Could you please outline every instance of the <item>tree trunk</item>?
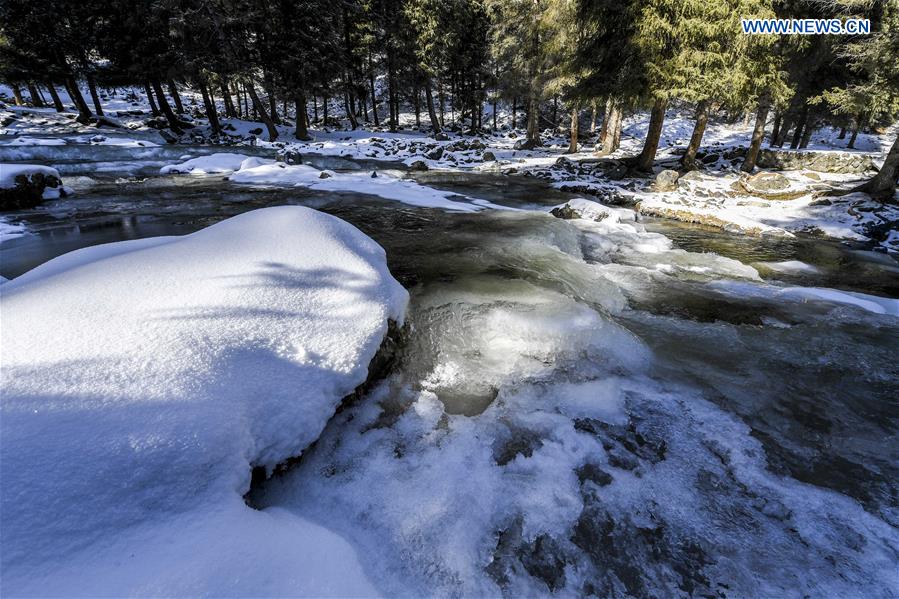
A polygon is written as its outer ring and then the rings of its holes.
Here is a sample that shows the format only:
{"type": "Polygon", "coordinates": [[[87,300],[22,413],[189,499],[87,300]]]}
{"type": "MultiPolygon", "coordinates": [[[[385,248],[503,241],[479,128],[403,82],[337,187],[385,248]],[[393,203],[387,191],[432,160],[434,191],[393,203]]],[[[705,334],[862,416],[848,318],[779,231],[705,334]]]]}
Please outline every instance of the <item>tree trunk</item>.
{"type": "Polygon", "coordinates": [[[214,98],[205,81],[199,81],[198,85],[200,88],[204,105],[205,112],[214,136],[219,137],[222,131],[218,117],[214,98]]]}
{"type": "Polygon", "coordinates": [[[327,128],[328,122],[328,117],[329,99],[327,95],[322,95],[322,118],[323,126],[327,128]]]}
{"type": "Polygon", "coordinates": [[[802,135],[805,129],[808,125],[808,108],[804,107],[797,122],[796,128],[793,135],[790,145],[790,149],[797,149],[802,138],[802,135]]]}
{"type": "Polygon", "coordinates": [[[415,117],[415,123],[416,129],[421,129],[420,110],[420,90],[416,87],[414,90],[413,100],[415,117]]]}
{"type": "Polygon", "coordinates": [[[350,122],[352,130],[358,129],[358,122],[356,118],[355,114],[353,114],[353,107],[351,101],[349,92],[345,90],[344,93],[344,99],[345,111],[350,122]]]}
{"type": "Polygon", "coordinates": [[[595,133],[596,128],[597,112],[596,100],[593,100],[592,103],[591,119],[590,132],[591,134],[595,133]]]}
{"type": "Polygon", "coordinates": [[[73,76],[68,76],[65,81],[67,90],[79,113],[79,116],[77,120],[83,124],[87,124],[93,116],[85,100],[78,87],[77,82],[73,76]]]}
{"type": "Polygon", "coordinates": [[[306,113],[306,100],[304,94],[299,94],[295,100],[296,113],[295,138],[302,141],[308,141],[312,139],[308,132],[306,113]]]}
{"type": "Polygon", "coordinates": [[[647,172],[651,172],[653,168],[655,157],[657,151],[664,122],[667,100],[661,99],[657,99],[652,107],[647,136],[642,151],[638,159],[637,168],[642,171],[647,172]]]}
{"type": "Polygon", "coordinates": [[[532,91],[529,97],[528,110],[527,133],[527,143],[533,147],[538,147],[542,145],[539,135],[538,128],[539,106],[539,100],[536,93],[532,91]]]}
{"type": "MultiPolygon", "coordinates": [[[[274,123],[280,125],[282,122],[277,110],[277,100],[274,93],[274,87],[269,82],[264,89],[268,97],[269,110],[270,117],[274,123]]],[[[287,117],[286,112],[285,113],[285,117],[287,117]]]]}
{"type": "Polygon", "coordinates": [[[434,134],[441,132],[441,128],[436,114],[430,80],[425,85],[425,91],[427,106],[432,128],[434,134]]]}
{"type": "Polygon", "coordinates": [[[842,128],[841,126],[840,132],[838,136],[838,139],[845,139],[847,131],[847,127],[843,126],[842,128]]]}
{"type": "Polygon", "coordinates": [[[774,119],[772,132],[769,141],[769,146],[773,145],[779,133],[782,121],[783,116],[781,112],[777,112],[774,119]]]}
{"type": "Polygon", "coordinates": [[[768,113],[770,109],[770,101],[767,97],[763,97],[760,101],[750,145],[743,163],[740,170],[748,173],[754,170],[762,142],[764,138],[764,131],[768,113]]]}
{"type": "Polygon", "coordinates": [[[96,113],[99,117],[104,115],[99,97],[95,80],[92,74],[89,73],[85,76],[88,84],[89,90],[96,113]]]}
{"type": "Polygon", "coordinates": [[[513,96],[512,105],[512,121],[511,126],[513,130],[517,127],[517,96],[513,96]]]}
{"type": "Polygon", "coordinates": [[[13,93],[14,101],[16,106],[24,106],[25,104],[21,91],[20,87],[15,82],[10,84],[13,93]]]}
{"type": "Polygon", "coordinates": [[[169,90],[169,92],[175,104],[175,109],[178,114],[182,114],[185,112],[183,104],[175,82],[173,79],[168,79],[167,83],[169,90]]]}
{"type": "Polygon", "coordinates": [[[377,101],[375,83],[375,76],[371,61],[371,52],[369,51],[368,61],[369,63],[369,79],[371,98],[373,120],[376,127],[380,126],[379,118],[377,110],[377,101]]]}
{"type": "Polygon", "coordinates": [[[180,135],[183,131],[181,128],[181,124],[172,110],[165,95],[160,82],[157,78],[150,82],[156,95],[159,107],[166,119],[172,131],[180,135]]]}
{"type": "Polygon", "coordinates": [[[800,141],[799,148],[804,150],[808,145],[813,134],[817,127],[817,123],[815,119],[810,119],[807,123],[804,129],[802,137],[800,141]]]}
{"type": "Polygon", "coordinates": [[[699,101],[696,111],[695,124],[690,141],[681,160],[681,165],[686,169],[692,170],[695,166],[695,161],[696,155],[701,145],[702,140],[708,121],[710,101],[706,100],[699,101]]]}
{"type": "Polygon", "coordinates": [[[622,108],[619,104],[615,112],[615,119],[613,123],[612,122],[613,128],[611,142],[611,152],[615,152],[619,149],[620,145],[621,134],[623,121],[623,113],[622,108]]]}
{"type": "Polygon", "coordinates": [[[606,156],[611,154],[617,150],[620,144],[620,134],[623,115],[620,105],[616,102],[610,100],[607,104],[608,108],[602,127],[599,141],[600,149],[597,153],[600,156],[606,156]]]}
{"type": "Polygon", "coordinates": [[[554,132],[558,129],[558,96],[553,95],[553,100],[552,124],[554,132]]]}
{"type": "Polygon", "coordinates": [[[31,99],[32,104],[36,107],[43,108],[45,105],[41,97],[38,92],[36,85],[30,82],[27,85],[31,99]]]}
{"type": "Polygon", "coordinates": [[[228,82],[223,76],[220,81],[220,87],[223,98],[226,117],[231,118],[236,118],[237,115],[232,98],[228,89],[228,82]]]}
{"type": "Polygon", "coordinates": [[[598,143],[601,149],[603,148],[608,139],[610,120],[612,116],[613,104],[610,96],[605,103],[603,118],[598,143]]]}
{"type": "Polygon", "coordinates": [[[54,107],[57,112],[64,112],[65,108],[54,85],[51,81],[47,81],[46,85],[53,101],[54,107]]]}
{"type": "Polygon", "coordinates": [[[577,153],[578,148],[579,104],[575,102],[572,108],[570,131],[570,141],[567,153],[577,153]]]}
{"type": "Polygon", "coordinates": [[[318,123],[319,119],[318,108],[318,103],[316,95],[313,92],[313,112],[314,110],[313,121],[314,123],[318,123]]]}
{"type": "Polygon", "coordinates": [[[153,93],[150,87],[149,81],[145,81],[144,86],[146,95],[151,108],[151,113],[153,117],[159,117],[161,114],[159,109],[156,103],[154,98],[153,93]]]}
{"type": "Polygon", "coordinates": [[[892,145],[883,165],[877,175],[867,182],[852,191],[861,191],[867,193],[873,198],[886,202],[894,203],[897,179],[899,176],[899,136],[897,136],[892,145]]]}
{"type": "Polygon", "coordinates": [[[859,132],[862,126],[862,123],[864,119],[864,115],[860,114],[854,120],[852,133],[849,141],[847,145],[847,149],[854,149],[855,143],[859,132]]]}
{"type": "Polygon", "coordinates": [[[270,142],[274,141],[278,138],[278,133],[274,123],[260,99],[254,85],[250,82],[246,82],[245,87],[252,101],[255,110],[264,124],[268,132],[270,142]]]}

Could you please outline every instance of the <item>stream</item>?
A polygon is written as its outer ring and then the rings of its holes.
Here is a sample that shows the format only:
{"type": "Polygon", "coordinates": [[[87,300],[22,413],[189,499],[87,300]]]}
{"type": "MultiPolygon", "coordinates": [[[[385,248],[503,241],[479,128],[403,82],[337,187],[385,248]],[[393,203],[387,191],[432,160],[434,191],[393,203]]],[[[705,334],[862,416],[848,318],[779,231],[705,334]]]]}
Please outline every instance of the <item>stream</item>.
{"type": "MultiPolygon", "coordinates": [[[[159,166],[222,148],[71,146],[1,147],[0,162],[23,161],[55,165],[76,195],[4,217],[26,225],[30,233],[0,244],[0,275],[11,279],[54,257],[82,247],[149,236],[187,234],[244,211],[280,204],[307,205],[347,220],[385,247],[391,272],[411,293],[410,312],[387,377],[332,418],[319,442],[292,468],[252,491],[253,507],[285,506],[338,531],[359,548],[370,574],[385,593],[529,595],[668,596],[884,595],[897,592],[895,565],[899,559],[899,317],[843,302],[871,295],[899,299],[899,261],[860,245],[810,237],[750,238],[702,226],[622,215],[619,223],[556,219],[547,210],[573,197],[535,179],[468,172],[414,173],[419,183],[521,210],[441,211],[355,193],[235,185],[218,176],[158,176],[159,166]],[[819,287],[846,292],[836,296],[808,290],[819,287]]],[[[338,171],[397,166],[304,155],[304,162],[338,171]]]]}

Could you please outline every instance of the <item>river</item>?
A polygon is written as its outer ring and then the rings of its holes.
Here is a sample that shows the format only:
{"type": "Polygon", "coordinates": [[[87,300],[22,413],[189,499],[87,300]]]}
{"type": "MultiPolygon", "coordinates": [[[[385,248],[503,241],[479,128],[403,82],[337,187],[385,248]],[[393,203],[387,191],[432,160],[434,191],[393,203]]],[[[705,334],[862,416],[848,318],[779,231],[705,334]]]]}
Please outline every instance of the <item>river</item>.
{"type": "MultiPolygon", "coordinates": [[[[302,204],[328,212],[356,225],[386,249],[391,271],[413,296],[388,377],[333,418],[321,440],[297,465],[252,492],[253,506],[287,506],[338,529],[360,548],[387,592],[540,594],[546,592],[640,596],[677,594],[744,595],[877,593],[896,559],[899,518],[899,317],[817,299],[808,289],[826,288],[891,298],[899,298],[899,261],[861,246],[804,236],[791,239],[745,237],[702,226],[651,219],[598,224],[552,218],[547,209],[572,197],[534,179],[474,173],[421,173],[418,182],[517,209],[466,213],[420,208],[357,193],[238,186],[219,176],[158,176],[161,164],[219,149],[190,147],[44,146],[0,149],[0,161],[41,161],[59,168],[74,197],[5,216],[25,223],[31,233],[0,245],[0,274],[10,279],[56,256],[84,246],[149,236],[186,234],[247,210],[279,204],[302,204]]],[[[319,168],[366,169],[397,166],[306,156],[319,168]]]]}

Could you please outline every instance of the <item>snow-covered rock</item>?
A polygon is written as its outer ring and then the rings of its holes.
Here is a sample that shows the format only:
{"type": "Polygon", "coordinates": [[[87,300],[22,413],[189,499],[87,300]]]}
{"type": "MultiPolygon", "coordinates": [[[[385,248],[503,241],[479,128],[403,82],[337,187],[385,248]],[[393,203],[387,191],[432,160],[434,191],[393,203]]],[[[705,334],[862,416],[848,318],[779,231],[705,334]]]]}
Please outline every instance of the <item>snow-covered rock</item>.
{"type": "Polygon", "coordinates": [[[307,208],[286,206],[248,212],[185,237],[160,237],[96,246],[66,254],[2,285],[2,396],[0,426],[3,594],[122,595],[290,594],[369,595],[375,592],[358,566],[353,550],[335,534],[287,512],[255,512],[243,504],[252,466],[270,469],[314,442],[342,399],[363,383],[390,321],[403,321],[408,294],[389,274],[383,249],[350,224],[307,208]],[[333,575],[334,563],[346,568],[346,576],[333,575]]]}
{"type": "Polygon", "coordinates": [[[160,170],[160,174],[174,174],[187,173],[199,175],[208,174],[228,174],[240,170],[243,163],[251,157],[244,154],[230,153],[216,153],[207,156],[203,156],[187,160],[183,163],[163,166],[160,170]]]}
{"type": "Polygon", "coordinates": [[[27,164],[0,164],[0,210],[8,210],[32,207],[38,204],[43,200],[55,199],[59,198],[62,192],[62,182],[59,172],[55,169],[47,166],[27,164]]]}
{"type": "Polygon", "coordinates": [[[597,202],[592,201],[581,198],[575,198],[561,205],[552,208],[550,212],[555,217],[565,219],[584,219],[598,222],[607,219],[615,214],[614,210],[597,202]]]}

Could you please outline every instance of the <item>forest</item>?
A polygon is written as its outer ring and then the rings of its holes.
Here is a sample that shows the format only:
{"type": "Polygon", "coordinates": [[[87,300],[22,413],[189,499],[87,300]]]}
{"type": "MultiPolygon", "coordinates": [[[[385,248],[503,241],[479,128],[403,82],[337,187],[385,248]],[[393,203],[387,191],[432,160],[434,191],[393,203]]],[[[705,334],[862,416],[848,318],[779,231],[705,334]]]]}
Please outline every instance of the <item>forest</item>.
{"type": "MultiPolygon", "coordinates": [[[[330,99],[335,99],[354,130],[361,122],[397,129],[402,102],[413,107],[417,125],[423,116],[435,134],[451,123],[475,132],[496,127],[497,102],[510,105],[513,126],[526,123],[526,148],[540,145],[540,129],[570,123],[570,151],[577,151],[579,115],[589,110],[592,123],[602,121],[601,155],[618,149],[622,114],[645,108],[652,115],[637,167],[646,172],[652,168],[668,103],[681,101],[695,106],[695,126],[681,163],[688,168],[694,163],[710,113],[754,114],[755,128],[742,169],[751,172],[766,132],[773,147],[805,148],[814,132],[825,124],[837,127],[851,150],[860,129],[892,124],[899,110],[899,7],[887,0],[847,0],[843,2],[809,2],[802,0],[683,1],[503,0],[228,1],[218,0],[127,2],[4,0],[0,17],[5,25],[0,43],[0,79],[10,82],[19,101],[23,86],[43,105],[37,86],[45,86],[57,110],[63,110],[55,86],[64,85],[84,121],[103,114],[97,86],[143,85],[152,106],[174,132],[181,132],[179,85],[193,86],[202,94],[204,110],[214,136],[221,133],[216,98],[222,99],[225,114],[264,122],[271,141],[279,136],[274,125],[291,119],[297,140],[307,140],[310,120],[328,122],[330,99]],[[740,20],[778,18],[868,18],[878,34],[871,36],[807,36],[737,35],[740,20]],[[87,81],[90,103],[78,89],[79,78],[87,81]],[[493,121],[484,122],[484,104],[492,104],[493,121]],[[380,99],[375,80],[383,76],[386,93],[380,99]],[[773,114],[772,131],[764,131],[769,114],[773,114]]],[[[866,190],[891,200],[899,151],[894,145],[889,168],[866,190]]]]}
{"type": "Polygon", "coordinates": [[[0,0],[0,597],[704,597],[865,598],[899,595],[899,0],[0,0]]]}

